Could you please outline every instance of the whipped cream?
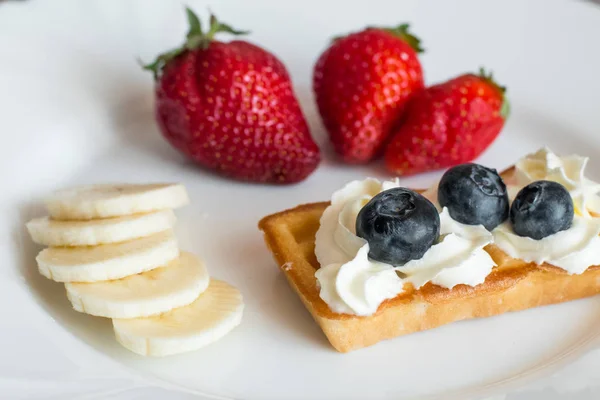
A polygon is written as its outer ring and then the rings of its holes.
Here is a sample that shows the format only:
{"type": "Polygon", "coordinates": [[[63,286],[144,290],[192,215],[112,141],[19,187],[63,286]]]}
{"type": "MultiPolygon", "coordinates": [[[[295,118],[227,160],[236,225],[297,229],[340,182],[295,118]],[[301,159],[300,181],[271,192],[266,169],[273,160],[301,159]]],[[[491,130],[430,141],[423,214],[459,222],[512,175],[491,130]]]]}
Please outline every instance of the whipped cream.
{"type": "Polygon", "coordinates": [[[592,217],[590,212],[600,214],[600,184],[585,178],[584,171],[589,159],[578,155],[559,157],[546,147],[519,160],[515,165],[514,185],[508,185],[507,189],[511,202],[523,186],[538,180],[550,180],[562,184],[572,196],[576,213],[572,226],[568,229],[538,240],[517,235],[508,220],[493,230],[495,244],[511,257],[539,264],[547,263],[563,269],[571,274],[581,274],[590,266],[600,264],[600,219],[592,217]]]}
{"type": "Polygon", "coordinates": [[[506,222],[497,227],[493,232],[496,245],[512,257],[539,264],[546,263],[559,267],[571,274],[582,274],[589,266],[600,265],[600,219],[596,218],[592,219],[576,216],[571,228],[546,237],[540,240],[520,236],[514,233],[510,222],[506,222]]]}
{"type": "Polygon", "coordinates": [[[519,189],[537,180],[548,180],[560,183],[569,191],[573,199],[575,211],[579,214],[587,218],[591,217],[590,212],[600,215],[600,184],[584,177],[584,172],[589,158],[576,155],[571,155],[560,157],[555,154],[548,148],[544,147],[535,153],[528,155],[517,162],[515,168],[516,187],[509,188],[509,195],[515,196],[519,189]]]}
{"type": "Polygon", "coordinates": [[[369,246],[367,241],[357,236],[355,229],[356,218],[361,208],[374,196],[382,191],[400,186],[398,180],[381,182],[371,178],[360,181],[353,181],[333,194],[331,204],[324,212],[321,218],[321,224],[316,236],[315,254],[321,266],[315,275],[320,286],[320,296],[334,312],[364,316],[374,314],[382,302],[396,296],[402,292],[405,283],[411,283],[417,289],[429,282],[449,289],[460,283],[473,286],[482,283],[495,265],[488,253],[483,250],[484,246],[492,242],[494,236],[482,226],[464,225],[452,219],[445,207],[440,214],[440,240],[429,249],[420,260],[413,260],[400,267],[368,259],[369,246]]]}
{"type": "Polygon", "coordinates": [[[413,284],[415,288],[419,288],[429,282],[450,289],[459,284],[474,286],[483,283],[496,264],[491,257],[483,248],[493,241],[493,235],[481,225],[468,225],[457,222],[450,215],[448,210],[445,206],[440,214],[440,241],[432,246],[419,260],[412,260],[401,267],[397,267],[398,271],[406,275],[405,280],[413,284]]]}

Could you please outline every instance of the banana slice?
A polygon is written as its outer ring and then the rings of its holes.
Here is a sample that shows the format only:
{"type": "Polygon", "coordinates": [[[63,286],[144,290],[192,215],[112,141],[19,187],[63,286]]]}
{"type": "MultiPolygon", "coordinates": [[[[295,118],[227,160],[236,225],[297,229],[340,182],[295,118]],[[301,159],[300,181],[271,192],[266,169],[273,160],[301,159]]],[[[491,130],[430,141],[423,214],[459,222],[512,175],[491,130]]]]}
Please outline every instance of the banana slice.
{"type": "Polygon", "coordinates": [[[216,280],[211,280],[208,289],[191,304],[160,315],[145,318],[127,319],[113,319],[113,326],[117,341],[126,348],[137,354],[149,356],[163,356],[181,353],[198,349],[217,340],[225,335],[238,325],[241,321],[244,306],[241,293],[234,287],[222,281],[216,280]]]}
{"type": "Polygon", "coordinates": [[[181,252],[179,258],[165,266],[118,280],[92,283],[65,283],[67,295],[75,310],[97,316],[113,318],[134,318],[150,316],[166,312],[176,308],[185,306],[193,302],[206,290],[209,284],[209,276],[204,263],[191,253],[181,252]]]}
{"type": "Polygon", "coordinates": [[[185,187],[180,184],[129,184],[113,185],[105,184],[80,187],[56,192],[46,200],[46,206],[52,218],[60,220],[85,220],[114,217],[180,207],[188,203],[189,199],[185,187]]]}
{"type": "Polygon", "coordinates": [[[118,217],[85,221],[68,221],[56,220],[46,217],[34,219],[27,223],[27,228],[33,241],[39,244],[50,246],[88,246],[112,243],[117,243],[147,236],[173,228],[176,218],[172,210],[163,210],[149,213],[118,217]]]}
{"type": "Polygon", "coordinates": [[[58,282],[92,282],[118,279],[153,269],[165,265],[179,256],[179,250],[172,229],[146,237],[116,244],[108,244],[91,247],[53,247],[42,250],[36,259],[40,273],[48,278],[58,282]]]}

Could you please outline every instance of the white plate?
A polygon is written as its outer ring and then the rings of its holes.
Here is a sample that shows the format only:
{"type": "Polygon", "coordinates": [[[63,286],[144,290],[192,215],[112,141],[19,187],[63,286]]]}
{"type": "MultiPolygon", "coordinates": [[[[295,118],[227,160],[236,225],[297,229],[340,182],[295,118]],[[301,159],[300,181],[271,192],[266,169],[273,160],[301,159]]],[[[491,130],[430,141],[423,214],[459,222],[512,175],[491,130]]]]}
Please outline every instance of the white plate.
{"type": "MultiPolygon", "coordinates": [[[[186,29],[182,6],[173,2],[71,1],[55,2],[0,3],[0,107],[3,144],[0,153],[3,193],[0,200],[3,235],[1,258],[6,275],[0,285],[0,311],[11,321],[0,334],[7,353],[0,364],[0,372],[31,379],[55,379],[69,362],[88,368],[97,364],[122,366],[149,379],[210,396],[241,399],[368,398],[457,398],[503,392],[571,361],[598,343],[600,297],[481,320],[464,322],[382,343],[350,354],[337,354],[331,347],[279,273],[255,225],[262,216],[301,203],[328,199],[331,192],[352,178],[385,175],[380,166],[352,167],[336,164],[328,154],[320,169],[303,184],[290,187],[258,186],[227,181],[198,169],[165,144],[152,119],[152,78],[135,64],[137,55],[146,60],[180,42],[186,29]],[[195,353],[164,359],[144,359],[121,349],[113,339],[109,321],[72,312],[60,286],[37,275],[34,260],[37,249],[23,232],[23,222],[42,213],[38,198],[61,186],[106,181],[183,181],[189,189],[193,204],[179,212],[178,234],[183,248],[205,257],[212,275],[239,285],[248,303],[242,325],[222,341],[195,353]],[[22,359],[38,368],[31,372],[14,367],[22,359]]],[[[436,82],[483,65],[493,69],[499,81],[507,85],[513,112],[502,136],[479,160],[498,169],[544,144],[562,153],[575,152],[592,156],[591,177],[600,165],[598,139],[600,92],[600,53],[592,49],[600,36],[600,10],[582,1],[383,1],[355,2],[232,0],[212,2],[211,7],[225,22],[255,31],[249,39],[275,52],[288,66],[314,134],[326,144],[310,93],[311,67],[332,36],[371,24],[392,24],[410,20],[428,52],[422,57],[428,83],[436,82]]],[[[406,185],[427,186],[438,174],[428,174],[405,180],[406,185]]],[[[188,2],[204,16],[207,2],[188,2]]]]}

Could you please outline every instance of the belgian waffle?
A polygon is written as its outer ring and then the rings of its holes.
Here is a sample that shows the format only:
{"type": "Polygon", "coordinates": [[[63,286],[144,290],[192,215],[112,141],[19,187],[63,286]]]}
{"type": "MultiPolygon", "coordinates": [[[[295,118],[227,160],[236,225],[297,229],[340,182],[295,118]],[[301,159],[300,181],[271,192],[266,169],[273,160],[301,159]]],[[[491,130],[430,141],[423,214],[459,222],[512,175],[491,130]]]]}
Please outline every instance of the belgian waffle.
{"type": "MultiPolygon", "coordinates": [[[[303,205],[265,217],[259,222],[259,227],[264,233],[266,243],[293,290],[297,293],[334,348],[342,353],[372,345],[382,340],[437,327],[460,320],[479,318],[592,296],[600,293],[600,266],[592,266],[581,275],[570,275],[561,269],[547,264],[539,265],[510,257],[492,243],[485,248],[497,265],[483,283],[474,287],[461,285],[448,289],[429,283],[417,290],[407,285],[403,293],[382,303],[375,314],[365,317],[334,313],[320,297],[315,272],[320,266],[314,253],[316,233],[319,227],[321,215],[328,206],[328,201],[303,205]]],[[[502,175],[508,180],[512,171],[508,170],[502,175]]]]}

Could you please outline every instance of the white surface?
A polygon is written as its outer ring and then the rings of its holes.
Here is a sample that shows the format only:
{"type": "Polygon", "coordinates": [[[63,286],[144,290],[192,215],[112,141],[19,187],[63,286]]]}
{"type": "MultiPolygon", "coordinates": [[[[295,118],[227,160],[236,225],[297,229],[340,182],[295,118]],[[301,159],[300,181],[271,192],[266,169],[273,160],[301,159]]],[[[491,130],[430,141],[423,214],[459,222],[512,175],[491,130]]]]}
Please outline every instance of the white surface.
{"type": "MultiPolygon", "coordinates": [[[[590,399],[599,397],[600,352],[593,353],[554,376],[548,375],[598,344],[600,297],[479,321],[471,321],[405,337],[345,355],[334,352],[277,270],[255,225],[261,216],[296,204],[329,198],[332,191],[351,179],[370,175],[386,177],[379,166],[354,168],[337,164],[328,155],[319,170],[304,183],[291,187],[270,187],[236,183],[213,176],[187,162],[161,138],[152,119],[152,76],[141,71],[134,59],[139,56],[146,60],[180,42],[186,29],[182,5],[172,1],[31,1],[0,4],[0,123],[2,138],[0,172],[4,189],[0,198],[2,279],[0,285],[1,342],[0,393],[11,398],[163,398],[169,390],[184,387],[207,398],[269,399],[288,398],[468,398],[494,395],[493,399],[570,398],[590,399]],[[212,276],[229,281],[242,289],[247,305],[242,325],[221,341],[195,353],[164,359],[143,359],[120,348],[113,339],[109,321],[72,312],[62,287],[38,275],[33,261],[38,248],[28,239],[22,224],[42,212],[39,197],[61,186],[112,181],[183,181],[189,189],[192,204],[178,212],[177,233],[183,248],[204,257],[212,276]]],[[[307,0],[290,2],[223,0],[209,4],[218,16],[235,26],[254,30],[249,39],[275,52],[289,67],[298,94],[315,135],[325,143],[309,90],[312,64],[331,36],[370,24],[390,24],[410,20],[429,51],[422,59],[429,84],[483,65],[494,69],[497,79],[508,86],[513,113],[501,137],[479,161],[500,169],[545,143],[560,153],[577,152],[593,156],[590,172],[600,167],[598,137],[600,94],[600,53],[593,50],[600,33],[600,10],[583,1],[411,1],[379,0],[352,2],[307,0]]],[[[428,174],[402,181],[407,185],[426,185],[440,174],[428,174]]],[[[201,13],[209,3],[189,1],[201,13]]]]}

